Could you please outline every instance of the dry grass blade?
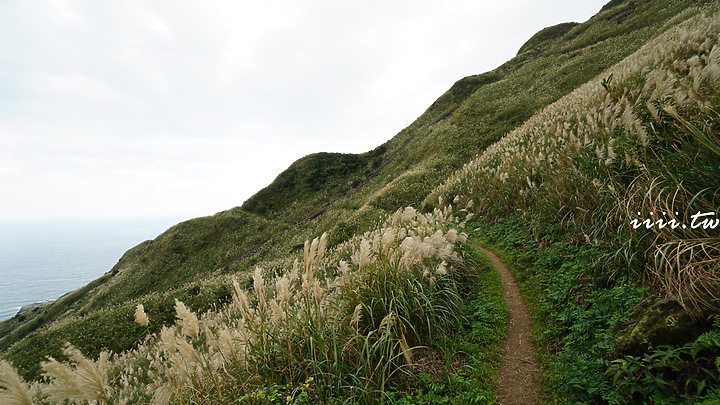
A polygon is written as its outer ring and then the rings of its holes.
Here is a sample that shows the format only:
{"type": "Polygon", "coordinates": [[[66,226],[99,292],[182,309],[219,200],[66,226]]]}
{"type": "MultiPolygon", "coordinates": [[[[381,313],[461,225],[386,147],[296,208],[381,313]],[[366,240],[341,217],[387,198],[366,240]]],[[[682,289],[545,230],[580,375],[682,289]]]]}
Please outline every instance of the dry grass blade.
{"type": "Polygon", "coordinates": [[[3,360],[4,361],[0,361],[0,389],[0,403],[8,405],[32,405],[33,403],[28,386],[25,383],[8,362],[3,360]]]}
{"type": "Polygon", "coordinates": [[[108,352],[102,352],[96,362],[87,358],[77,349],[69,345],[63,350],[74,366],[63,364],[51,358],[42,365],[46,375],[54,380],[48,390],[54,400],[62,402],[66,399],[93,402],[108,402],[112,391],[107,378],[111,360],[108,352]]]}
{"type": "Polygon", "coordinates": [[[690,122],[679,116],[675,116],[676,119],[681,122],[685,130],[685,132],[689,134],[694,138],[700,142],[709,150],[718,155],[720,155],[720,145],[717,140],[707,135],[690,122]]]}
{"type": "Polygon", "coordinates": [[[676,299],[685,307],[694,310],[710,309],[715,310],[720,310],[720,239],[701,239],[699,240],[685,240],[668,242],[657,246],[654,258],[655,262],[654,274],[658,282],[668,294],[676,299]]]}

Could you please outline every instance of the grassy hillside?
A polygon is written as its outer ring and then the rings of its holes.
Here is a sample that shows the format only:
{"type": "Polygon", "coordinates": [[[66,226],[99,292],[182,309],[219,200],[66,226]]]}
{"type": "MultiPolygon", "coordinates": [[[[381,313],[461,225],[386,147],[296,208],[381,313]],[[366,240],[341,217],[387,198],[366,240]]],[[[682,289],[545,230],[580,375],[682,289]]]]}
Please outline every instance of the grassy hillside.
{"type": "Polygon", "coordinates": [[[245,210],[269,218],[280,217],[292,223],[297,222],[313,214],[313,210],[331,203],[358,187],[380,167],[386,157],[387,148],[383,145],[372,151],[362,154],[315,153],[298,160],[276,178],[271,184],[245,201],[241,207],[245,210]]]}
{"type": "Polygon", "coordinates": [[[203,395],[223,403],[251,395],[343,395],[363,402],[381,398],[430,402],[453,393],[481,403],[492,399],[493,360],[469,358],[462,361],[479,361],[472,383],[444,367],[449,383],[436,390],[429,383],[399,376],[414,361],[404,356],[410,346],[427,346],[436,350],[465,350],[450,343],[454,332],[479,340],[489,354],[500,337],[501,309],[486,307],[492,317],[473,320],[471,309],[493,293],[492,287],[476,290],[472,272],[480,263],[450,230],[463,228],[467,213],[474,214],[473,234],[505,251],[534,306],[546,375],[546,400],[627,403],[695,400],[717,393],[717,379],[711,378],[720,340],[710,318],[717,313],[717,232],[661,228],[635,229],[629,223],[663,212],[685,224],[696,210],[718,211],[720,155],[717,135],[718,23],[698,16],[719,11],[715,1],[611,1],[591,20],[546,28],[531,38],[514,58],[493,71],[460,79],[413,123],[379,148],[361,155],[318,153],[299,160],[240,207],[211,216],[186,221],[129,251],[105,276],[49,305],[35,309],[0,324],[0,349],[27,380],[40,378],[46,356],[83,362],[76,352],[62,349],[67,341],[93,359],[106,350],[127,352],[107,369],[112,381],[135,381],[123,387],[106,388],[109,397],[203,402],[203,395]],[[654,311],[658,297],[674,299],[673,312],[661,313],[666,325],[680,325],[671,341],[654,340],[668,335],[667,328],[646,333],[633,322],[654,311]],[[152,322],[143,326],[132,321],[139,303],[152,322]],[[178,345],[186,345],[183,360],[173,357],[178,345]],[[408,206],[420,207],[426,215],[402,209],[408,206]],[[237,340],[244,342],[242,356],[235,352],[237,340]],[[196,374],[177,371],[181,362],[196,374]],[[149,394],[138,387],[149,384],[156,390],[149,394]],[[199,322],[189,310],[207,314],[199,322]],[[302,346],[306,338],[321,346],[302,346]],[[274,316],[272,332],[263,329],[274,316]],[[439,312],[427,313],[423,301],[439,312]],[[327,231],[329,236],[307,244],[327,231]]]}
{"type": "Polygon", "coordinates": [[[539,341],[544,350],[548,395],[574,402],[694,403],[705,396],[717,398],[720,345],[720,240],[719,236],[720,178],[719,94],[716,86],[720,83],[720,22],[717,14],[710,18],[695,18],[651,40],[636,53],[534,116],[457,172],[427,197],[428,205],[441,196],[461,195],[476,202],[486,242],[500,245],[517,265],[517,276],[524,281],[527,294],[535,301],[539,341]]]}

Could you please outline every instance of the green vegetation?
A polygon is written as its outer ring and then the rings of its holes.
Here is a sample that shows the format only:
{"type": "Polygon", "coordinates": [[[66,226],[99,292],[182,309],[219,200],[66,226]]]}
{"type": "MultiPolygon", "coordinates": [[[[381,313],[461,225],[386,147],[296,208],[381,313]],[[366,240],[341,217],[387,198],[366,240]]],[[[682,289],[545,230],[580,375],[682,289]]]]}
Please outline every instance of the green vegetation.
{"type": "Polygon", "coordinates": [[[579,25],[578,23],[570,22],[568,23],[563,23],[543,29],[531,37],[526,43],[522,45],[518,52],[518,55],[522,54],[526,52],[530,52],[538,56],[542,51],[550,46],[552,41],[562,37],[573,28],[579,25]]]}
{"type": "Polygon", "coordinates": [[[502,347],[502,340],[505,336],[506,314],[505,304],[502,297],[502,285],[497,271],[478,250],[469,243],[459,247],[464,264],[471,272],[477,272],[477,280],[474,275],[465,286],[468,290],[464,299],[465,303],[460,328],[435,336],[428,347],[419,349],[418,360],[419,366],[415,374],[409,377],[408,384],[411,390],[389,393],[389,398],[392,402],[400,404],[473,403],[479,404],[490,403],[494,397],[502,347]]]}
{"type": "MultiPolygon", "coordinates": [[[[493,71],[459,80],[412,124],[376,150],[358,155],[319,153],[299,160],[239,208],[182,223],[130,250],[108,274],[57,301],[0,324],[0,350],[27,381],[49,376],[53,383],[35,399],[116,400],[188,403],[442,402],[487,403],[492,401],[504,315],[496,272],[451,229],[465,229],[505,252],[535,315],[534,335],[545,371],[542,398],[546,403],[694,403],[720,396],[718,305],[720,293],[717,211],[720,204],[720,51],[717,1],[612,1],[587,22],[549,27],[532,37],[514,58],[493,71]],[[98,389],[60,393],[81,373],[97,374],[98,389]],[[696,212],[714,212],[705,228],[689,226],[696,212]],[[688,228],[658,225],[660,219],[686,224],[688,228]],[[48,355],[60,361],[44,363],[48,355]]],[[[1,362],[0,397],[23,391],[24,384],[1,362]]]]}
{"type": "Polygon", "coordinates": [[[283,172],[268,186],[245,201],[242,206],[244,210],[270,218],[280,218],[293,224],[315,213],[313,209],[329,204],[357,187],[382,165],[387,149],[384,145],[361,155],[330,153],[318,153],[307,156],[295,162],[283,172]]]}
{"type": "Polygon", "coordinates": [[[244,251],[259,244],[284,227],[276,221],[270,221],[236,208],[213,216],[184,222],[171,228],[154,240],[145,242],[127,252],[110,272],[86,286],[67,295],[50,304],[22,314],[22,322],[18,316],[0,324],[0,349],[8,351],[18,364],[33,365],[24,369],[29,371],[28,376],[39,376],[39,362],[49,355],[58,356],[62,347],[69,341],[94,356],[107,347],[117,351],[127,349],[138,343],[139,336],[135,328],[125,329],[118,326],[128,324],[127,314],[134,312],[135,300],[140,299],[153,308],[157,307],[158,318],[170,322],[174,321],[173,297],[189,296],[189,304],[197,303],[193,308],[204,311],[229,299],[228,279],[218,278],[203,281],[203,275],[218,273],[217,269],[244,251]]]}
{"type": "MultiPolygon", "coordinates": [[[[143,343],[117,357],[103,350],[95,363],[73,346],[64,347],[65,363],[51,359],[40,366],[53,383],[41,385],[33,397],[40,402],[63,401],[221,403],[240,401],[290,402],[336,398],[356,402],[374,402],[388,398],[390,392],[406,393],[408,384],[418,384],[415,371],[431,370],[436,376],[423,376],[451,381],[455,390],[480,400],[492,396],[471,378],[480,373],[491,373],[498,359],[469,356],[477,367],[439,370],[459,354],[445,348],[446,359],[442,364],[431,354],[441,350],[433,343],[460,333],[473,338],[462,347],[487,347],[496,354],[504,323],[496,279],[471,249],[462,247],[468,237],[454,228],[458,224],[448,208],[424,215],[411,208],[399,210],[374,231],[327,251],[327,234],[304,244],[302,259],[277,275],[264,273],[259,267],[253,273],[252,296],[234,279],[231,304],[198,315],[177,299],[174,304],[176,323],[148,336],[143,343]],[[489,288],[477,290],[478,271],[489,288]],[[473,312],[466,322],[464,303],[470,301],[473,312]],[[481,293],[490,298],[479,303],[481,293]]],[[[150,332],[153,315],[146,312],[143,304],[124,317],[129,324],[111,327],[150,332]]],[[[27,388],[22,384],[5,392],[8,397],[26,395],[27,388]]],[[[414,390],[406,395],[438,396],[437,388],[425,393],[414,390]]]]}
{"type": "MultiPolygon", "coordinates": [[[[544,385],[545,403],[558,399],[564,403],[697,403],[717,397],[720,392],[718,368],[720,351],[720,324],[709,325],[701,321],[694,326],[706,331],[694,335],[674,334],[687,342],[648,348],[632,355],[620,353],[617,339],[648,305],[649,287],[640,285],[636,277],[625,275],[609,278],[599,259],[605,255],[598,247],[572,240],[563,240],[567,235],[547,227],[543,230],[536,222],[531,230],[522,220],[502,221],[478,228],[484,243],[505,246],[504,258],[513,265],[515,275],[533,310],[535,327],[533,332],[543,366],[546,371],[544,385]]],[[[655,340],[667,338],[668,330],[647,337],[655,340]]],[[[664,317],[663,322],[673,322],[674,318],[664,317]]]]}
{"type": "Polygon", "coordinates": [[[697,402],[717,396],[719,383],[715,367],[720,351],[707,320],[719,312],[717,221],[702,227],[692,227],[694,213],[709,212],[715,219],[720,201],[718,137],[718,64],[717,23],[710,19],[698,18],[653,40],[633,56],[530,119],[464,167],[428,197],[427,201],[460,194],[477,202],[476,211],[490,240],[505,247],[517,264],[519,278],[526,283],[526,293],[535,298],[537,325],[545,325],[535,334],[546,353],[548,401],[556,397],[568,402],[697,402]],[[668,298],[673,305],[663,305],[659,297],[668,298]],[[678,226],[662,225],[673,220],[678,226]]]}
{"type": "Polygon", "coordinates": [[[525,296],[529,297],[534,316],[535,329],[533,334],[540,351],[540,357],[544,368],[549,371],[545,375],[545,392],[547,402],[554,396],[569,402],[613,401],[611,379],[605,374],[609,364],[613,338],[621,328],[633,319],[636,307],[648,293],[628,279],[618,280],[609,285],[593,261],[599,254],[596,249],[586,245],[576,246],[560,240],[544,247],[548,241],[559,235],[546,234],[532,235],[521,221],[507,223],[503,221],[495,225],[482,228],[486,242],[505,246],[505,259],[514,264],[514,271],[525,296]],[[535,241],[539,237],[545,243],[535,241]]]}

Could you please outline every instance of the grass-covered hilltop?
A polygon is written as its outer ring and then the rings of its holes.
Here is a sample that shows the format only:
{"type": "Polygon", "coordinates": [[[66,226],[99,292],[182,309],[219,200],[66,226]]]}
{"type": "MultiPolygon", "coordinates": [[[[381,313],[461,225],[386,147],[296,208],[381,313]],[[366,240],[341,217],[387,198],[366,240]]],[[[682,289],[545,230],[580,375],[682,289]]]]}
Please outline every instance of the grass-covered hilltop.
{"type": "Polygon", "coordinates": [[[480,245],[498,253],[511,267],[532,314],[534,343],[541,372],[540,403],[720,403],[720,65],[720,5],[716,0],[612,0],[587,22],[560,24],[540,31],[523,45],[516,57],[492,71],[459,80],[408,127],[381,146],[364,154],[317,153],[300,159],[240,207],[180,223],[153,240],[135,246],[104,276],[56,301],[0,323],[0,404],[87,403],[233,404],[376,403],[494,403],[496,396],[507,317],[498,272],[478,249],[480,245]]]}

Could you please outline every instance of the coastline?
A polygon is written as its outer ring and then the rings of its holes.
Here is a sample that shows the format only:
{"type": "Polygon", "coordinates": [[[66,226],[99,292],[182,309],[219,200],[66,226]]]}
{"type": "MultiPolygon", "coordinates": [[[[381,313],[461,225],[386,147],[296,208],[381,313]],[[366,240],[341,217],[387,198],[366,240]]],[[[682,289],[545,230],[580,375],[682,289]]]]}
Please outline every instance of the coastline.
{"type": "Polygon", "coordinates": [[[24,312],[46,305],[55,301],[56,300],[44,300],[46,301],[37,302],[19,307],[15,315],[16,316],[24,312]]]}

